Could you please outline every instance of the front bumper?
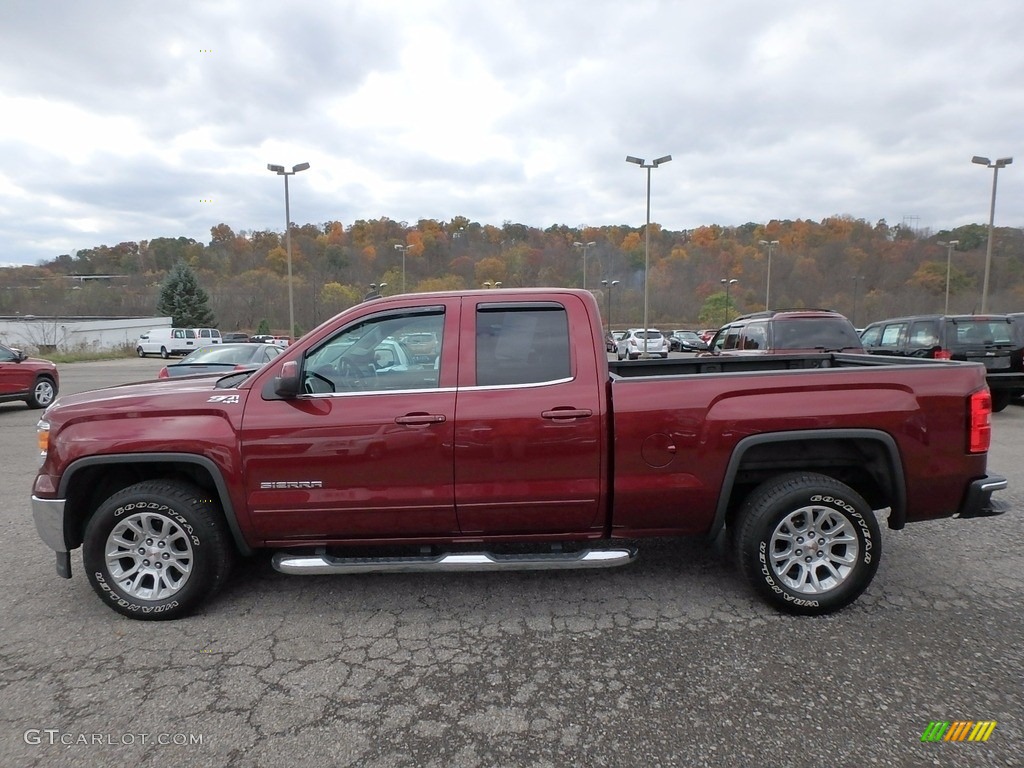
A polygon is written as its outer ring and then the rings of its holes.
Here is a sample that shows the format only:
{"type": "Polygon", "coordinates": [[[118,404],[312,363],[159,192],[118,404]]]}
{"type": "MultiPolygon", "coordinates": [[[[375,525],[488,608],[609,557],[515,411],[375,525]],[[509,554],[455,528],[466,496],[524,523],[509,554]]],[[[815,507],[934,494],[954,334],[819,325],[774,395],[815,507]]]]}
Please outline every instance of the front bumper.
{"type": "Polygon", "coordinates": [[[990,475],[974,481],[970,485],[957,515],[961,519],[968,519],[998,515],[1004,513],[1009,507],[1006,503],[992,498],[992,494],[997,491],[1007,489],[1008,483],[1004,477],[990,475]]]}
{"type": "Polygon", "coordinates": [[[43,499],[33,495],[31,500],[33,517],[38,534],[45,544],[56,552],[56,570],[58,575],[67,579],[71,579],[70,551],[65,532],[65,499],[43,499]]]}

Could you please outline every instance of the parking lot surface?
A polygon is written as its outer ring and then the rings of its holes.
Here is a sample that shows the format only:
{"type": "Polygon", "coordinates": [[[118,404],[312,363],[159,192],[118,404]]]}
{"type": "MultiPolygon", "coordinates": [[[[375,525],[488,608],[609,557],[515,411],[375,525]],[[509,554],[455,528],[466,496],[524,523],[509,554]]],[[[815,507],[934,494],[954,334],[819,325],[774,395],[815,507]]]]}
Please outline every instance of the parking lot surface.
{"type": "MultiPolygon", "coordinates": [[[[170,623],[132,621],[116,615],[96,598],[82,572],[80,552],[72,553],[73,580],[56,577],[52,552],[38,540],[28,502],[38,461],[34,427],[41,412],[0,404],[0,585],[0,766],[46,766],[410,766],[1020,766],[1024,755],[1024,552],[1024,407],[1016,404],[994,416],[990,471],[1009,477],[1011,511],[999,517],[912,524],[902,531],[884,530],[882,563],[872,586],[852,607],[826,618],[799,618],[778,614],[761,603],[721,554],[694,540],[641,541],[639,562],[622,570],[532,573],[294,577],[273,572],[265,555],[241,563],[226,589],[192,618],[170,623]],[[985,742],[922,741],[931,722],[993,721],[997,724],[985,742]]],[[[164,361],[133,359],[61,366],[64,393],[155,376],[164,361]]]]}

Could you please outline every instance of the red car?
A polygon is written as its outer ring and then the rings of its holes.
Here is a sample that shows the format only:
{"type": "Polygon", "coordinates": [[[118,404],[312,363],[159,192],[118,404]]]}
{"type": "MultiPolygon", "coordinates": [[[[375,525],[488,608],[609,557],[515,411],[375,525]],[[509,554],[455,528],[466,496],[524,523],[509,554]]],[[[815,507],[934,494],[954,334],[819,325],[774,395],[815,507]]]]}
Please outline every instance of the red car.
{"type": "Polygon", "coordinates": [[[22,351],[0,344],[0,402],[23,401],[31,408],[44,408],[51,404],[58,392],[59,378],[56,365],[50,361],[27,357],[22,351]]]}

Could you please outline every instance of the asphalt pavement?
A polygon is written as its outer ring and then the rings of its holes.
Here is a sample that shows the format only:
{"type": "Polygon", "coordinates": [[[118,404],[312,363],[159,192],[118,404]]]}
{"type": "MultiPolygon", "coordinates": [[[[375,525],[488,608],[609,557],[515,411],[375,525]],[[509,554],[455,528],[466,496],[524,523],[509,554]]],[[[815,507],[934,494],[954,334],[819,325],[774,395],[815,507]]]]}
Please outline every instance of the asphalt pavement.
{"type": "MultiPolygon", "coordinates": [[[[873,584],[853,606],[826,618],[797,618],[776,613],[758,600],[726,559],[697,540],[642,541],[638,563],[615,571],[296,577],[275,573],[264,556],[241,563],[226,589],[192,618],[170,623],[132,621],[102,605],[83,576],[80,552],[73,553],[73,580],[61,580],[31,521],[29,497],[38,462],[34,429],[40,411],[0,404],[0,586],[0,766],[356,766],[365,767],[482,766],[1018,766],[1024,763],[1024,586],[1020,577],[1024,563],[1024,406],[1014,405],[994,417],[990,469],[1009,478],[1012,511],[999,517],[912,524],[902,531],[883,530],[883,559],[873,584]],[[986,742],[921,740],[931,723],[996,722],[986,742]]],[[[63,392],[153,377],[163,360],[131,360],[61,366],[63,392]]]]}

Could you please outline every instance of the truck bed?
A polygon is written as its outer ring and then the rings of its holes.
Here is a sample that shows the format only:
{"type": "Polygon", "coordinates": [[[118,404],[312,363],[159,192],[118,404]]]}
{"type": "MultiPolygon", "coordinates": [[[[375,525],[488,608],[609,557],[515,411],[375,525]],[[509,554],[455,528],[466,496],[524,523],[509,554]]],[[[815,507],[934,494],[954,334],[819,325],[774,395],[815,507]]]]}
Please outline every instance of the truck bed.
{"type": "Polygon", "coordinates": [[[921,358],[898,358],[847,353],[796,353],[782,354],[738,356],[699,356],[687,358],[656,359],[629,361],[609,361],[608,366],[612,374],[623,378],[691,375],[709,373],[713,374],[855,367],[873,367],[898,365],[925,366],[976,365],[969,363],[921,358]]]}

